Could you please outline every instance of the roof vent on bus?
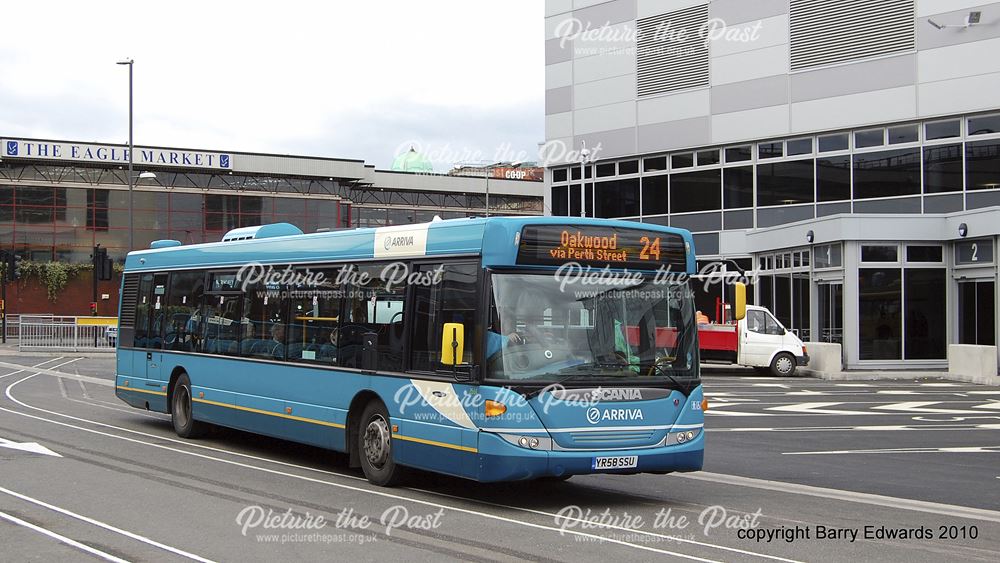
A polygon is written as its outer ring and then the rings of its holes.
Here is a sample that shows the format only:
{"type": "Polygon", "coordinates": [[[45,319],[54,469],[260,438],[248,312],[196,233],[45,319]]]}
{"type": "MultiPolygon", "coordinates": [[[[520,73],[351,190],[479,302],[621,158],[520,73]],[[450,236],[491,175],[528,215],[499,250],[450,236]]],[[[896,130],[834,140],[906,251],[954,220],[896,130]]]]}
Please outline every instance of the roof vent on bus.
{"type": "Polygon", "coordinates": [[[299,228],[289,223],[275,223],[266,225],[237,228],[229,231],[222,237],[222,242],[226,242],[248,240],[277,237],[299,235],[304,234],[299,228]]]}
{"type": "Polygon", "coordinates": [[[168,239],[162,239],[160,240],[156,240],[151,242],[149,246],[150,249],[157,249],[174,247],[183,245],[180,241],[176,240],[168,239]]]}

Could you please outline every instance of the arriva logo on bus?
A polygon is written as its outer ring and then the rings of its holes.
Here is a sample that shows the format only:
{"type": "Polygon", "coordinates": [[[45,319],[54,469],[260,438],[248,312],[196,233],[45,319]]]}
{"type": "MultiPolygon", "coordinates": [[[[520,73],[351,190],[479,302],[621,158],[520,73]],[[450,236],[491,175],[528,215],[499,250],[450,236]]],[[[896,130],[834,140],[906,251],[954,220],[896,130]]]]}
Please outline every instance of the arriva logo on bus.
{"type": "Polygon", "coordinates": [[[586,417],[588,422],[592,424],[597,424],[603,421],[629,421],[644,420],[642,410],[637,408],[627,409],[600,409],[595,406],[587,410],[586,417]]]}

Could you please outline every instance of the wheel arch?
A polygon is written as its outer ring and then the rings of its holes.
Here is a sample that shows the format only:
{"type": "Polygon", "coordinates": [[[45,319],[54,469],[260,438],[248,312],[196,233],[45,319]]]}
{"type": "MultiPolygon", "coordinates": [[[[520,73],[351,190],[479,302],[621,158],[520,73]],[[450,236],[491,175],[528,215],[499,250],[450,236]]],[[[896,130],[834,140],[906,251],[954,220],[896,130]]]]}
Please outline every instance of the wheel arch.
{"type": "MultiPolygon", "coordinates": [[[[172,400],[174,388],[177,381],[181,374],[187,374],[188,372],[181,366],[175,366],[171,372],[167,389],[166,412],[171,415],[172,411],[172,400]]],[[[190,374],[188,374],[189,378],[190,374]]]]}
{"type": "Polygon", "coordinates": [[[365,389],[357,393],[352,399],[349,407],[345,427],[345,443],[349,459],[349,467],[355,468],[360,466],[360,453],[357,446],[357,442],[360,430],[360,421],[363,409],[372,401],[379,401],[384,405],[385,403],[377,393],[369,389],[365,389]]]}

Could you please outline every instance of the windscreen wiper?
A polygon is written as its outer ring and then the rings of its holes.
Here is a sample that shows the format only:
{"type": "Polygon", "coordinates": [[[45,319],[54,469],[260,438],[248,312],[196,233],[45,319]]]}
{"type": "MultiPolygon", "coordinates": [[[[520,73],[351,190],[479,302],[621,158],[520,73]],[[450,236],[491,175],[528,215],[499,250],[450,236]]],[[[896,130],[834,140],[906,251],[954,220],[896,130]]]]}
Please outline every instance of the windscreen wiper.
{"type": "MultiPolygon", "coordinates": [[[[669,371],[660,364],[654,361],[652,365],[659,373],[668,377],[671,381],[679,390],[683,388],[690,387],[688,386],[684,386],[682,387],[680,383],[674,376],[669,373],[669,371]]],[[[637,366],[642,368],[642,364],[629,364],[629,366],[637,366]]]]}

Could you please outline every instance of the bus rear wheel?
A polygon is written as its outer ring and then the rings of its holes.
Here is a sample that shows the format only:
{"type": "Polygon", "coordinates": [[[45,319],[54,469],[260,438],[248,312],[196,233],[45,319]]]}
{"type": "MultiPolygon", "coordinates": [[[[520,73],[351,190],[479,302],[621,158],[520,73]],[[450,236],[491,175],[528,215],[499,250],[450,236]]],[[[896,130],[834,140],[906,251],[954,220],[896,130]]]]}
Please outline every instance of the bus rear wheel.
{"type": "Polygon", "coordinates": [[[193,414],[191,384],[187,373],[182,373],[178,378],[174,386],[171,398],[171,418],[175,431],[180,438],[196,438],[204,435],[207,429],[207,425],[194,419],[193,414]]]}
{"type": "Polygon", "coordinates": [[[366,478],[375,485],[389,487],[399,484],[404,476],[404,468],[396,464],[393,458],[391,430],[387,408],[379,401],[370,401],[361,414],[357,446],[363,472],[366,478]]]}

